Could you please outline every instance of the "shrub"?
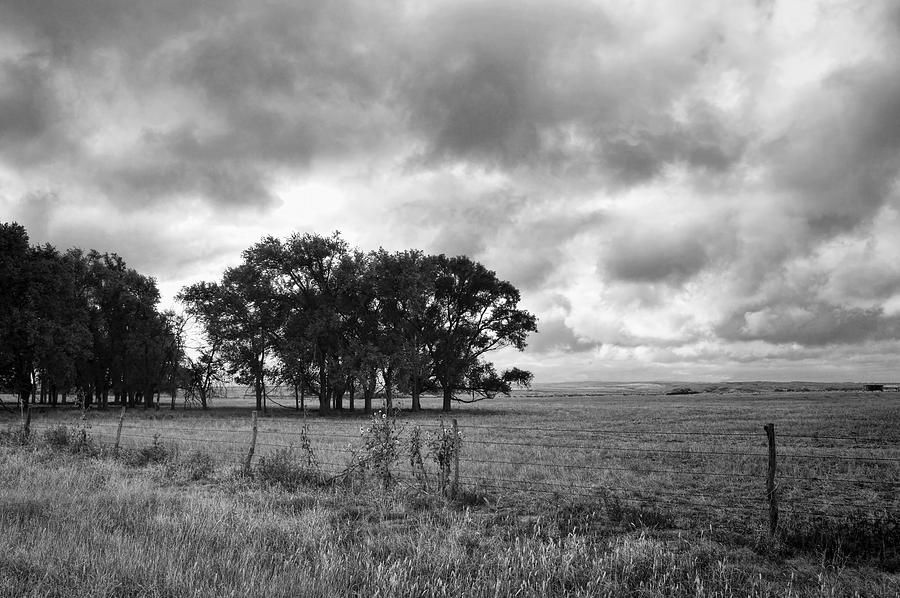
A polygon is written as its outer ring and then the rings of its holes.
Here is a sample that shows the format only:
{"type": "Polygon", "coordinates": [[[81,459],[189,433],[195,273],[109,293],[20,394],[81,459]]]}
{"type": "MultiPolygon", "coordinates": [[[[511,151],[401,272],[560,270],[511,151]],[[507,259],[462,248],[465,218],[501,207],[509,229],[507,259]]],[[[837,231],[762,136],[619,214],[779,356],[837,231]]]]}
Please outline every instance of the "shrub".
{"type": "Polygon", "coordinates": [[[429,441],[429,455],[433,458],[439,469],[441,490],[447,495],[450,485],[450,481],[451,467],[459,450],[461,441],[461,435],[458,431],[451,427],[445,427],[442,421],[440,428],[432,437],[429,441]]]}
{"type": "Polygon", "coordinates": [[[46,430],[43,435],[43,440],[45,444],[53,448],[59,449],[64,448],[68,448],[70,444],[70,430],[64,425],[60,424],[52,427],[46,430]]]}
{"type": "Polygon", "coordinates": [[[141,467],[157,463],[163,463],[171,459],[171,453],[169,449],[159,442],[159,434],[154,434],[153,443],[149,446],[129,451],[123,453],[123,458],[126,464],[136,467],[141,467]]]}
{"type": "Polygon", "coordinates": [[[395,418],[389,418],[385,411],[380,411],[372,415],[371,426],[360,428],[363,444],[361,455],[355,455],[356,467],[361,470],[370,471],[380,480],[385,489],[392,487],[396,480],[392,470],[400,456],[400,431],[397,427],[395,418]]]}
{"type": "Polygon", "coordinates": [[[279,486],[289,491],[293,491],[305,485],[315,485],[321,482],[321,475],[316,469],[302,466],[295,453],[293,447],[277,449],[268,455],[260,456],[255,471],[257,480],[265,484],[279,486]]]}
{"type": "Polygon", "coordinates": [[[214,471],[215,465],[213,458],[208,453],[201,451],[195,451],[188,456],[182,464],[182,468],[189,480],[194,481],[204,480],[210,477],[214,471]]]}

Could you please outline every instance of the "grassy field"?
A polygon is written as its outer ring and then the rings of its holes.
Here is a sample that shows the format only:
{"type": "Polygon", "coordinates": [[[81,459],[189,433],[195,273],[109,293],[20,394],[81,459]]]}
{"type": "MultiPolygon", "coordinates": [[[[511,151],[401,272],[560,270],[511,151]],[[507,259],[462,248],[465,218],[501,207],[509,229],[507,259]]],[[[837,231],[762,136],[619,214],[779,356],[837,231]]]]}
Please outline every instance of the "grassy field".
{"type": "Polygon", "coordinates": [[[212,410],[134,410],[126,414],[119,454],[112,451],[119,411],[34,410],[32,443],[18,445],[19,420],[9,413],[2,462],[0,595],[135,596],[545,595],[736,596],[900,595],[900,443],[900,394],[814,389],[803,393],[766,386],[707,388],[701,394],[666,396],[657,385],[539,387],[514,397],[466,406],[453,413],[462,435],[457,499],[445,500],[438,486],[439,429],[451,425],[426,398],[424,413],[372,419],[362,413],[325,417],[275,407],[258,418],[257,447],[250,473],[240,471],[250,443],[251,403],[219,400],[212,410]],[[763,424],[775,423],[781,512],[777,538],[769,538],[765,485],[767,445],[763,424]],[[420,435],[424,469],[410,465],[410,438],[420,435]],[[385,490],[385,467],[392,481],[385,490]]]}

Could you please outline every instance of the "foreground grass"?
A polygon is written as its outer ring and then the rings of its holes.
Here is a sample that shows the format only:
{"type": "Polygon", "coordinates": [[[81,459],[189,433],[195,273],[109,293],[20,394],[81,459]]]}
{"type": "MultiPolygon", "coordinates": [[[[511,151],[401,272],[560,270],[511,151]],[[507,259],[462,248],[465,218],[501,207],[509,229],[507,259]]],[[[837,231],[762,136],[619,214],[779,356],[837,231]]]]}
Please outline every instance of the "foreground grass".
{"type": "Polygon", "coordinates": [[[756,534],[737,539],[709,530],[677,529],[664,513],[653,519],[627,510],[613,500],[550,501],[538,504],[467,496],[458,504],[398,487],[386,492],[370,479],[348,487],[294,486],[291,490],[239,475],[223,464],[210,469],[199,456],[115,459],[99,453],[73,454],[70,447],[7,446],[0,451],[0,596],[267,596],[767,596],[891,596],[900,594],[900,580],[876,560],[852,559],[812,547],[799,551],[756,534]]]}

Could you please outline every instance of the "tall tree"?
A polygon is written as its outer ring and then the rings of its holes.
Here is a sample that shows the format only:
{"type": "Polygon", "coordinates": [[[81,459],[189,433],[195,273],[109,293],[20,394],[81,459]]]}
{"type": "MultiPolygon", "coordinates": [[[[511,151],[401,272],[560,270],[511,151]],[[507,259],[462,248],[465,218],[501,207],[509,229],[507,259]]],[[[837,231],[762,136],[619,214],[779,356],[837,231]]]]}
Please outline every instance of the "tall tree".
{"type": "Polygon", "coordinates": [[[449,257],[441,255],[434,257],[435,275],[434,289],[435,319],[428,343],[435,376],[443,391],[443,410],[448,412],[457,392],[467,392],[486,396],[498,389],[503,390],[499,382],[525,380],[521,370],[510,371],[498,376],[485,366],[482,357],[490,352],[507,347],[524,350],[528,333],[536,332],[536,317],[517,306],[521,296],[513,284],[498,279],[494,272],[465,256],[449,257]]]}
{"type": "Polygon", "coordinates": [[[265,396],[267,376],[272,372],[267,365],[272,358],[280,332],[283,316],[280,303],[274,293],[272,281],[267,274],[251,261],[249,251],[245,253],[245,264],[225,270],[221,284],[202,282],[186,287],[179,293],[178,298],[185,303],[187,312],[198,319],[205,328],[208,337],[219,339],[222,357],[229,366],[229,372],[239,381],[253,386],[258,410],[266,410],[265,396]]]}
{"type": "Polygon", "coordinates": [[[346,262],[350,257],[347,245],[337,232],[329,237],[307,234],[294,234],[283,242],[273,237],[265,238],[245,252],[249,261],[266,272],[271,279],[285,316],[284,329],[307,340],[312,356],[312,364],[318,375],[319,410],[323,413],[330,411],[333,404],[337,404],[346,387],[345,340],[343,333],[346,321],[345,314],[341,313],[341,295],[346,292],[346,274],[349,267],[346,262]]]}
{"type": "Polygon", "coordinates": [[[34,365],[36,361],[36,350],[33,329],[35,315],[29,305],[33,285],[29,279],[31,258],[28,235],[24,227],[14,223],[0,223],[0,382],[17,392],[20,402],[27,403],[34,389],[34,365]]]}
{"type": "Polygon", "coordinates": [[[375,281],[380,329],[377,343],[383,358],[385,371],[394,375],[385,375],[386,394],[394,378],[400,388],[410,393],[412,400],[412,411],[421,410],[420,397],[422,391],[431,389],[432,361],[427,349],[427,341],[436,324],[435,283],[436,272],[436,259],[417,250],[389,253],[382,249],[372,255],[373,277],[375,281]]]}

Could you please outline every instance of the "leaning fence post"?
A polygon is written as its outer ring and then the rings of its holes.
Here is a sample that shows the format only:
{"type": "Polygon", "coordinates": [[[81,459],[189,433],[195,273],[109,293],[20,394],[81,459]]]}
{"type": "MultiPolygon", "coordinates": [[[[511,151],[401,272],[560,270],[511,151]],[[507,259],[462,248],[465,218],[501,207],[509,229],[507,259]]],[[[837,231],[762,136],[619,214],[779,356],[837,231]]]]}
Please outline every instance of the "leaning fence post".
{"type": "Polygon", "coordinates": [[[774,424],[769,423],[764,426],[768,441],[768,463],[767,486],[767,494],[769,505],[770,535],[775,537],[778,521],[778,506],[777,487],[775,482],[776,468],[776,454],[774,424]]]}
{"type": "Polygon", "coordinates": [[[114,448],[114,452],[118,453],[120,444],[120,439],[126,410],[126,406],[123,406],[120,413],[116,435],[115,443],[114,448]]]}
{"type": "Polygon", "coordinates": [[[244,472],[250,472],[251,461],[254,453],[257,436],[257,411],[253,411],[252,416],[252,431],[251,440],[248,453],[244,465],[244,472]]]}
{"type": "Polygon", "coordinates": [[[451,489],[451,498],[456,499],[458,494],[459,474],[459,455],[461,448],[461,441],[459,433],[457,420],[454,418],[452,421],[454,440],[454,464],[453,479],[451,489]]]}

